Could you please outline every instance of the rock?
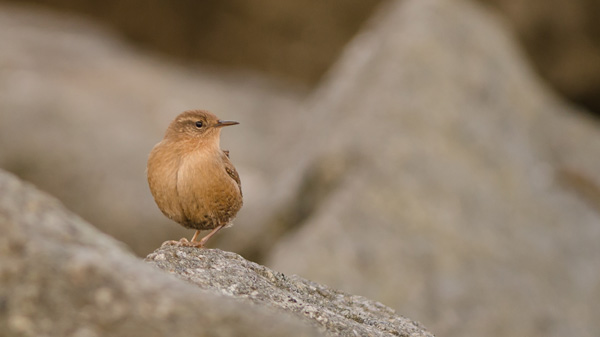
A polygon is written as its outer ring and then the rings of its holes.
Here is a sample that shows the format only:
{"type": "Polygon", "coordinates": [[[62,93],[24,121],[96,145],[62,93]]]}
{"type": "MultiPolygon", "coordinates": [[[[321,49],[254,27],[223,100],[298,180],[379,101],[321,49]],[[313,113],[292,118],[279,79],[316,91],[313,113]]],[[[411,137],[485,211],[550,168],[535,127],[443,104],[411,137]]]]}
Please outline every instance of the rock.
{"type": "Polygon", "coordinates": [[[276,336],[316,336],[320,334],[298,319],[266,305],[253,305],[221,295],[216,291],[209,292],[170,276],[144,263],[124,249],[124,245],[101,233],[65,209],[60,203],[0,170],[0,302],[0,330],[3,336],[276,336]]]}
{"type": "Polygon", "coordinates": [[[360,296],[353,296],[307,280],[294,275],[287,276],[247,260],[236,254],[215,249],[200,249],[187,247],[163,246],[147,257],[146,261],[162,269],[207,291],[238,299],[261,306],[265,306],[296,315],[311,323],[329,336],[433,336],[419,323],[398,315],[391,309],[378,302],[372,301],[360,296]]]}
{"type": "Polygon", "coordinates": [[[326,336],[433,336],[418,323],[397,315],[389,308],[359,296],[352,296],[294,276],[290,277],[243,259],[239,255],[218,250],[170,247],[159,248],[147,258],[149,262],[189,282],[180,281],[137,259],[118,242],[99,232],[65,209],[61,204],[7,173],[0,171],[0,292],[0,330],[3,336],[167,336],[312,336],[323,335],[308,325],[316,326],[326,336]]]}
{"type": "Polygon", "coordinates": [[[582,117],[581,112],[557,99],[531,71],[507,30],[488,11],[467,1],[409,0],[393,1],[381,9],[348,48],[314,96],[297,135],[310,132],[285,153],[298,161],[288,177],[280,179],[280,189],[290,191],[284,204],[292,209],[315,193],[323,199],[301,217],[289,217],[291,230],[266,255],[265,265],[286,273],[293,273],[342,290],[372,298],[421,321],[448,336],[522,336],[597,335],[599,331],[600,269],[595,267],[600,259],[600,133],[597,123],[582,117]],[[329,186],[326,193],[305,186],[329,186]]]}

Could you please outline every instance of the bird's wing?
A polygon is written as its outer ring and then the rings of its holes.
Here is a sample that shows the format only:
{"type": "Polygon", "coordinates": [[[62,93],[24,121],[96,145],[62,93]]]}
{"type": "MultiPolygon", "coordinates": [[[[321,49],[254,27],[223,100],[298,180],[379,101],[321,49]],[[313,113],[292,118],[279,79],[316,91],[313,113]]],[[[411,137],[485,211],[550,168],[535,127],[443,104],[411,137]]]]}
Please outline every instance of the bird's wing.
{"type": "Polygon", "coordinates": [[[222,151],[225,155],[223,162],[224,162],[225,169],[229,176],[236,181],[237,184],[241,194],[242,192],[241,185],[241,181],[239,175],[237,171],[233,165],[229,160],[229,151],[222,151]]]}

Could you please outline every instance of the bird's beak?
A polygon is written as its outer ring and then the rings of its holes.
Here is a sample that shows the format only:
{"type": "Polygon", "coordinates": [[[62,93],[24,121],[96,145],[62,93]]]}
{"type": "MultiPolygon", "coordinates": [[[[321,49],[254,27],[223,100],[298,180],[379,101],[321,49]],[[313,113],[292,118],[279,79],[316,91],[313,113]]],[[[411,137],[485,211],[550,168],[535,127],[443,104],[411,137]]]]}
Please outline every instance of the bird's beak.
{"type": "Polygon", "coordinates": [[[220,127],[235,125],[239,124],[240,123],[236,121],[222,120],[218,120],[217,124],[215,124],[215,127],[219,128],[220,127]]]}

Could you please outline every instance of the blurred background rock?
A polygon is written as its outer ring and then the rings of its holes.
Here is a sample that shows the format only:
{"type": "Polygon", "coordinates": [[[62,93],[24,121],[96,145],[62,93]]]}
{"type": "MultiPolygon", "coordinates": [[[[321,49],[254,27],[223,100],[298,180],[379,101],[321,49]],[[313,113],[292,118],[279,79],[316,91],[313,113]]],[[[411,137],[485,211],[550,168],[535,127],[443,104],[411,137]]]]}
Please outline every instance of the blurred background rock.
{"type": "Polygon", "coordinates": [[[201,1],[142,2],[44,0],[3,2],[0,9],[0,165],[61,199],[70,208],[105,232],[127,243],[141,257],[153,250],[163,241],[193,234],[161,216],[150,195],[144,173],[147,155],[173,117],[185,109],[204,108],[242,124],[223,133],[222,139],[242,177],[246,203],[233,227],[219,234],[210,245],[235,251],[260,263],[380,301],[417,320],[439,335],[542,336],[596,336],[600,331],[600,187],[600,134],[597,121],[586,112],[600,111],[600,37],[597,1],[485,1],[485,7],[474,2],[433,0],[379,1],[201,1]]]}
{"type": "MultiPolygon", "coordinates": [[[[272,76],[277,76],[313,86],[336,59],[344,46],[355,34],[381,0],[291,1],[263,0],[249,2],[239,0],[181,1],[131,0],[126,2],[113,0],[104,1],[48,0],[2,0],[6,2],[40,4],[46,7],[77,14],[97,20],[113,28],[131,43],[186,61],[246,69],[254,69],[272,76]]],[[[600,27],[597,23],[600,15],[600,2],[596,0],[479,0],[502,14],[516,33],[538,73],[567,98],[594,111],[600,111],[600,27]]]]}

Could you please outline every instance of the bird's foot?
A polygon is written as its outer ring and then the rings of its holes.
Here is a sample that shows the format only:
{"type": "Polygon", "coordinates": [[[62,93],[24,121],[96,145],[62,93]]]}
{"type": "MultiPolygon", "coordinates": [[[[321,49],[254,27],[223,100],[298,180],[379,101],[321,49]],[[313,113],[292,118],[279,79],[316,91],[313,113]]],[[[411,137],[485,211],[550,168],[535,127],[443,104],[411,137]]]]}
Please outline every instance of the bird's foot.
{"type": "Polygon", "coordinates": [[[167,245],[173,245],[183,247],[192,247],[203,248],[203,242],[193,241],[189,241],[185,238],[183,238],[178,241],[174,240],[172,240],[166,241],[161,244],[161,247],[167,245]]]}
{"type": "Polygon", "coordinates": [[[164,242],[161,244],[161,247],[169,245],[178,245],[179,243],[179,241],[173,240],[169,240],[164,242]]]}
{"type": "Polygon", "coordinates": [[[204,248],[204,243],[200,241],[189,241],[185,239],[181,239],[186,241],[181,242],[180,245],[182,246],[189,247],[204,248]]]}

